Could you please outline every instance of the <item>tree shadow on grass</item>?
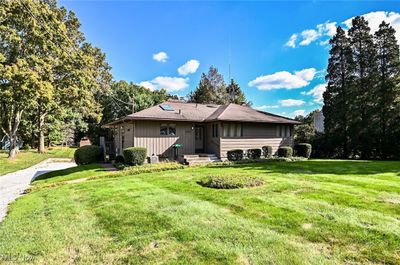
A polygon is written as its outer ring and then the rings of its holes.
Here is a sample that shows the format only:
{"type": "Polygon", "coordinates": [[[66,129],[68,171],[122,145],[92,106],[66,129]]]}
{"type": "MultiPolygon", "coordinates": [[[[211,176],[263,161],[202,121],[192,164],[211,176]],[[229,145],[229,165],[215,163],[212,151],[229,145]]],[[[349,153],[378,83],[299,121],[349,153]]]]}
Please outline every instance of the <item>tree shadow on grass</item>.
{"type": "Polygon", "coordinates": [[[216,166],[214,167],[228,168],[226,167],[254,170],[282,173],[317,174],[353,175],[367,175],[389,173],[394,173],[398,176],[400,176],[400,161],[378,161],[356,160],[310,160],[306,161],[286,162],[278,162],[272,161],[247,164],[226,165],[216,166]]]}
{"type": "Polygon", "coordinates": [[[50,179],[50,178],[66,176],[71,175],[76,173],[80,173],[89,170],[93,173],[102,172],[108,171],[107,170],[107,169],[98,165],[95,164],[91,165],[82,165],[65,169],[45,172],[41,171],[36,172],[35,176],[33,177],[32,182],[34,182],[40,180],[50,179]]]}

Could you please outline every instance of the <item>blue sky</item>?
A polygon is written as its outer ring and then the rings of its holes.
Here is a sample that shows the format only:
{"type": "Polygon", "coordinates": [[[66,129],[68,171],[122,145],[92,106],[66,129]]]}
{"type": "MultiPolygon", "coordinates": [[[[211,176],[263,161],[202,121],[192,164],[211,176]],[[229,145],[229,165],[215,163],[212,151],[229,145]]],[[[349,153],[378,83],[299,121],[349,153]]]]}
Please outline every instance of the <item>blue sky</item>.
{"type": "Polygon", "coordinates": [[[130,81],[156,89],[166,87],[174,94],[185,96],[196,87],[202,72],[206,72],[211,65],[216,66],[228,82],[229,62],[231,62],[231,76],[239,83],[254,107],[267,111],[288,116],[305,113],[321,107],[321,94],[325,88],[324,73],[327,63],[329,46],[326,42],[334,31],[336,25],[349,26],[348,19],[358,15],[365,15],[374,30],[383,19],[393,24],[400,34],[400,6],[394,1],[254,1],[250,2],[208,1],[204,2],[196,1],[89,1],[70,0],[58,2],[76,13],[82,24],[82,30],[90,42],[99,47],[105,52],[115,79],[130,81]]]}

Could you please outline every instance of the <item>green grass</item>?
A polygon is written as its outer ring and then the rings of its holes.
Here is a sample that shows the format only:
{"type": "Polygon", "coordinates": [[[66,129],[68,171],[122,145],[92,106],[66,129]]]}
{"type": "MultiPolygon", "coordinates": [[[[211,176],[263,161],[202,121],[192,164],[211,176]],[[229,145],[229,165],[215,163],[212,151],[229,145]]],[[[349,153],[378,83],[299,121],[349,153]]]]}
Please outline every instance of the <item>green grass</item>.
{"type": "Polygon", "coordinates": [[[49,158],[73,158],[74,153],[76,149],[74,148],[70,148],[66,147],[62,148],[58,147],[56,148],[52,148],[46,151],[46,153],[42,154],[37,153],[36,150],[26,151],[20,151],[16,158],[13,160],[9,160],[7,157],[8,155],[6,151],[0,151],[0,175],[3,175],[12,172],[27,168],[43,161],[49,158]]]}
{"type": "Polygon", "coordinates": [[[0,263],[69,264],[91,264],[95,263],[112,264],[400,264],[400,162],[385,162],[322,160],[293,162],[274,162],[213,167],[199,167],[110,178],[96,166],[87,167],[85,171],[71,170],[58,176],[38,181],[34,190],[11,205],[9,215],[0,225],[0,263]],[[263,186],[232,190],[210,189],[196,183],[205,176],[235,173],[256,177],[265,181],[263,186]],[[96,179],[75,183],[61,183],[69,179],[79,179],[91,175],[99,175],[96,179]],[[41,181],[52,181],[55,186],[42,186],[41,181]]]}

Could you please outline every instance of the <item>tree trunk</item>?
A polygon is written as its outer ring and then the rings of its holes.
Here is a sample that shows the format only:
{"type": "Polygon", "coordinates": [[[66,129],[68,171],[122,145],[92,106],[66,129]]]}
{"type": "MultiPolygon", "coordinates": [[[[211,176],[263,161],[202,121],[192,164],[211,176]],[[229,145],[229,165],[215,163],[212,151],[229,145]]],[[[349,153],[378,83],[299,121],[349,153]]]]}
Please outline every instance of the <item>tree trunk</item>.
{"type": "Polygon", "coordinates": [[[16,134],[14,135],[10,135],[10,144],[8,158],[10,159],[14,159],[16,157],[17,153],[18,146],[17,145],[17,136],[16,134]]]}
{"type": "Polygon", "coordinates": [[[8,158],[13,160],[16,156],[18,150],[17,141],[17,132],[20,124],[21,118],[23,111],[21,110],[17,110],[15,111],[15,115],[14,117],[10,117],[9,121],[8,119],[7,129],[2,128],[2,130],[10,140],[10,145],[8,154],[8,158]]]}
{"type": "Polygon", "coordinates": [[[39,137],[38,152],[40,153],[44,153],[45,151],[45,138],[44,134],[45,130],[45,120],[46,114],[44,113],[40,115],[39,116],[39,137]]]}

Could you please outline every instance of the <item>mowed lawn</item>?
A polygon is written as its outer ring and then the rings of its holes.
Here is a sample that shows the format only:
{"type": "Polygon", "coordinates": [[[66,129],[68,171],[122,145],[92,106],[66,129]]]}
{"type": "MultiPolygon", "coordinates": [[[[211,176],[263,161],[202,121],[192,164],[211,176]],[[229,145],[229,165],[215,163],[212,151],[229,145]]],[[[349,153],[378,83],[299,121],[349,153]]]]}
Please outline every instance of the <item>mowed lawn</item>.
{"type": "Polygon", "coordinates": [[[9,214],[0,226],[0,263],[69,264],[320,264],[400,264],[400,162],[339,161],[331,160],[313,160],[294,162],[275,162],[230,166],[185,168],[178,170],[119,177],[109,177],[94,166],[80,168],[91,173],[83,173],[76,170],[63,174],[52,181],[40,179],[32,191],[12,204],[9,214]],[[217,190],[200,186],[196,182],[205,176],[216,174],[257,176],[266,182],[260,187],[232,190],[217,190]],[[66,179],[80,179],[101,174],[99,178],[92,180],[62,183],[66,179]]]}
{"type": "Polygon", "coordinates": [[[43,161],[49,158],[72,158],[74,153],[76,149],[67,147],[62,148],[60,147],[55,147],[48,150],[43,154],[39,154],[36,150],[26,151],[20,151],[15,159],[11,160],[8,159],[8,154],[5,150],[0,151],[0,176],[8,173],[27,168],[43,161]]]}

